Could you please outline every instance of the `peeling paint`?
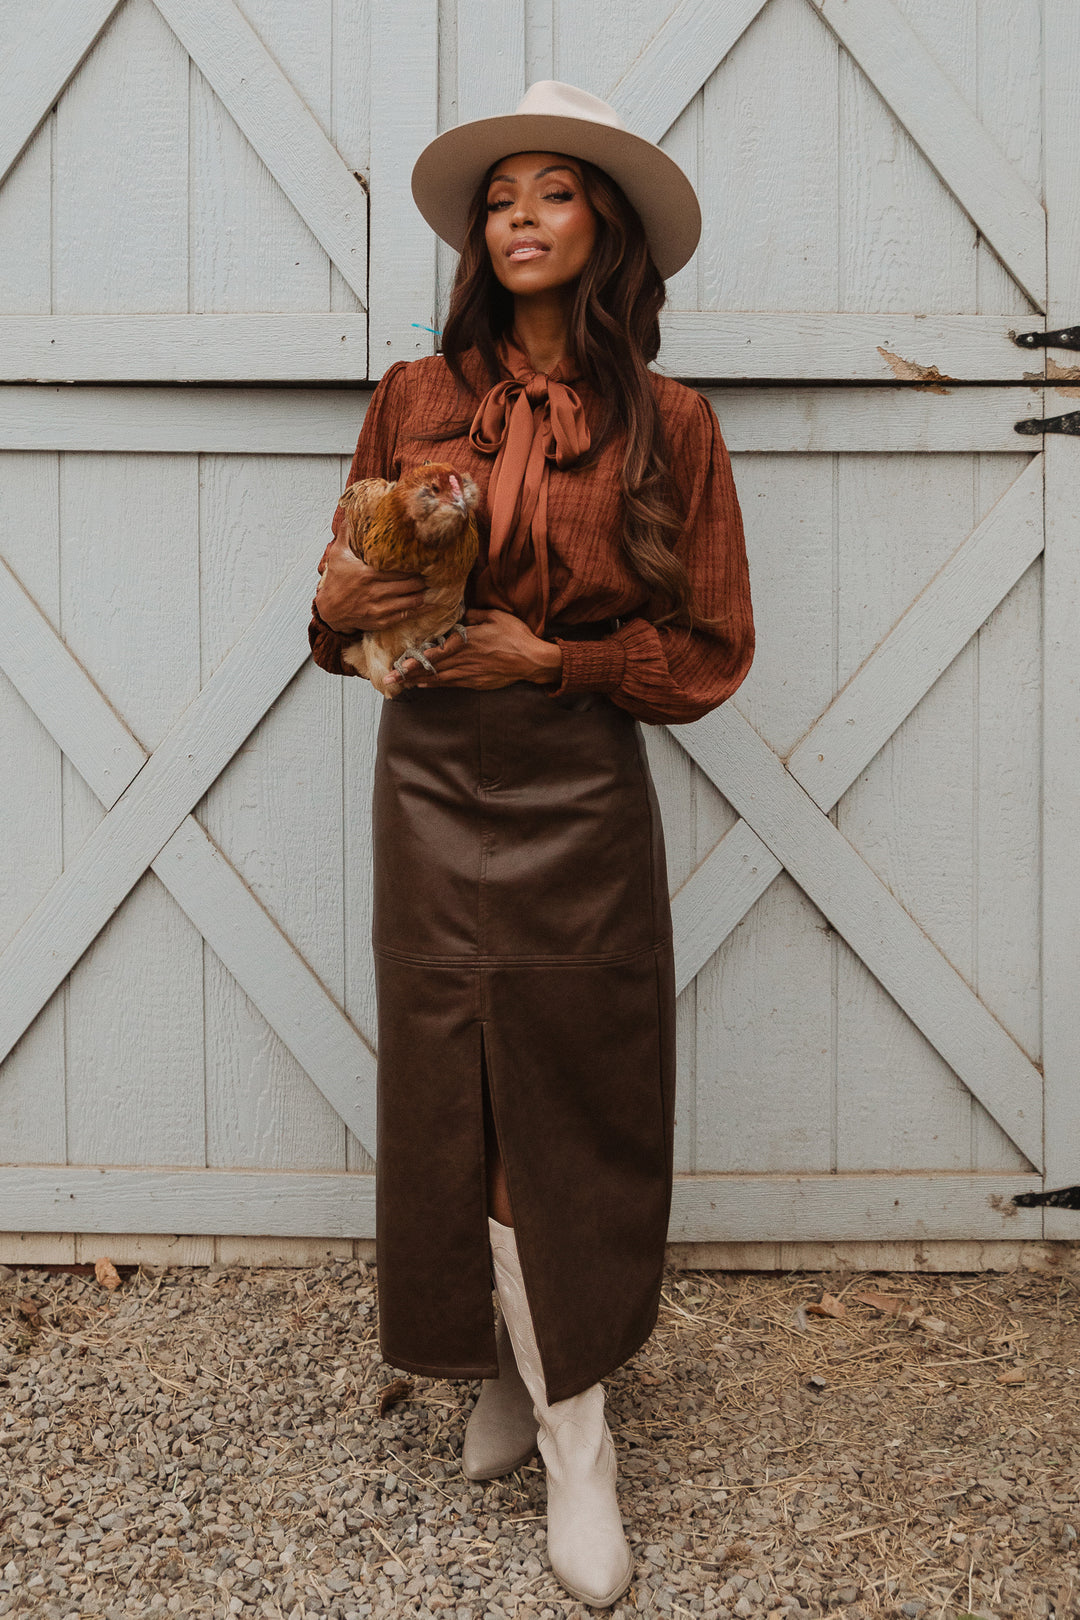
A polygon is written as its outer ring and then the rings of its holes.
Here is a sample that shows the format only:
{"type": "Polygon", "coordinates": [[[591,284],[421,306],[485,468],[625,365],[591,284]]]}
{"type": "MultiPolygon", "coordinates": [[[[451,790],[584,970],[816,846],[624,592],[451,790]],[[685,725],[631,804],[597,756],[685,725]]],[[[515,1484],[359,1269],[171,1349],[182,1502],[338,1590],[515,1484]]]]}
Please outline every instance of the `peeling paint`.
{"type": "Polygon", "coordinates": [[[987,1201],[990,1207],[1007,1219],[1015,1218],[1020,1211],[1011,1198],[1004,1197],[1000,1194],[994,1193],[989,1195],[987,1201]]]}
{"type": "Polygon", "coordinates": [[[1061,365],[1048,355],[1046,361],[1046,377],[1048,381],[1080,381],[1080,365],[1066,366],[1061,365]]]}
{"type": "Polygon", "coordinates": [[[1045,374],[1041,371],[1036,372],[1023,372],[1022,379],[1026,382],[1036,384],[1041,384],[1045,382],[1045,374]]]}
{"type": "Polygon", "coordinates": [[[1056,395],[1065,398],[1080,398],[1080,387],[1058,387],[1053,390],[1056,395]]]}
{"type": "Polygon", "coordinates": [[[925,390],[941,394],[947,394],[951,391],[939,385],[944,381],[953,380],[948,374],[941,373],[937,366],[928,366],[906,360],[879,345],[876,350],[887,362],[895,377],[899,380],[915,382],[921,384],[925,390]]]}

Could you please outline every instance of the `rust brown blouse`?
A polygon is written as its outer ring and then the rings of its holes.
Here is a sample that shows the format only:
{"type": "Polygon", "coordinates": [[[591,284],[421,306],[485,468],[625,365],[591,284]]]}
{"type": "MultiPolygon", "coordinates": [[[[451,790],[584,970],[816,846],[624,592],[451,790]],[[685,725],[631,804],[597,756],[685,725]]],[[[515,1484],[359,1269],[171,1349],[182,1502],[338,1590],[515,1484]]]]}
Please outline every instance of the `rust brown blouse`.
{"type": "MultiPolygon", "coordinates": [[[[652,624],[647,590],[628,569],[620,553],[622,506],[619,483],[624,439],[615,433],[592,463],[581,467],[550,464],[546,481],[546,603],[537,607],[540,621],[574,624],[617,617],[625,621],[618,630],[600,639],[561,640],[556,627],[549,635],[562,649],[562,685],[548,689],[556,696],[586,691],[602,692],[645,723],[685,723],[699,718],[726,700],[746,677],[754,653],[754,629],[742,521],[727,452],[712,408],[698,392],[655,373],[651,374],[687,516],[674,548],[691,578],[697,615],[715,621],[715,630],[652,624]]],[[[469,438],[469,426],[487,386],[478,361],[466,371],[476,393],[462,394],[443,359],[439,356],[392,365],[372,395],[358,440],[347,483],[366,477],[398,478],[403,469],[425,460],[446,461],[474,478],[480,490],[481,557],[466,594],[468,606],[506,605],[485,591],[489,515],[487,493],[496,454],[481,452],[469,438]],[[463,423],[461,438],[434,440],[423,435],[452,422],[463,423]]],[[[352,673],[341,661],[341,649],[351,638],[325,626],[314,607],[309,636],[315,662],[332,673],[352,673]]],[[[597,419],[598,399],[583,379],[572,381],[589,422],[597,419]]]]}

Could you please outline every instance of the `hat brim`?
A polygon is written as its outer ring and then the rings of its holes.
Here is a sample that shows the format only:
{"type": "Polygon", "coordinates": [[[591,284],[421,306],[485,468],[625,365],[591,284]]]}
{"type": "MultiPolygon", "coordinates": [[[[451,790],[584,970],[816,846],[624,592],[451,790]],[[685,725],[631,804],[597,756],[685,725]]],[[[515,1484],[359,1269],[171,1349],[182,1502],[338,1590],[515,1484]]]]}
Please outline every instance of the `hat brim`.
{"type": "Polygon", "coordinates": [[[470,203],[487,170],[500,159],[517,152],[538,151],[558,153],[585,160],[602,169],[621,187],[642,221],[652,255],[661,276],[667,279],[688,263],[701,236],[701,211],[694,189],[682,169],[657,146],[632,132],[579,117],[549,114],[511,114],[468,122],[438,136],[421,152],[412,172],[412,193],[419,211],[438,236],[460,252],[464,242],[470,203]]]}

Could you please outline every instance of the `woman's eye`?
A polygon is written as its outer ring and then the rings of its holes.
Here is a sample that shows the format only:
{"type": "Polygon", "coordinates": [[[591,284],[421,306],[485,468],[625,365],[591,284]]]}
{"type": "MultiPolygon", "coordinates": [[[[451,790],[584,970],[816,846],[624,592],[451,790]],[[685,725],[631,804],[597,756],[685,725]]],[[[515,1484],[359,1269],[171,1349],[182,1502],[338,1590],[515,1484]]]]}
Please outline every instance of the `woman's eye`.
{"type": "Polygon", "coordinates": [[[545,200],[551,200],[566,201],[573,200],[574,192],[567,190],[557,190],[545,194],[545,200]]]}
{"type": "Polygon", "coordinates": [[[489,212],[509,206],[509,199],[496,199],[488,202],[487,207],[489,212]]]}

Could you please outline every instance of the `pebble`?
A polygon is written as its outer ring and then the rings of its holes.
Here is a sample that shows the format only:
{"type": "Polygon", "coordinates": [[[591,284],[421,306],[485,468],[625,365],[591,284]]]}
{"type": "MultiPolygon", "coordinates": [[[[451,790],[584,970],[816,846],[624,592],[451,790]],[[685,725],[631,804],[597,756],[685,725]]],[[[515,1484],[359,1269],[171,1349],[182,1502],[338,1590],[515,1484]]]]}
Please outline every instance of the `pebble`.
{"type": "MultiPolygon", "coordinates": [[[[337,1261],[305,1272],[223,1266],[129,1271],[114,1295],[79,1276],[0,1266],[0,1521],[5,1524],[0,1613],[52,1620],[133,1620],[170,1614],[316,1620],[587,1620],[549,1571],[544,1534],[544,1475],[536,1463],[501,1481],[473,1485],[460,1476],[461,1437],[477,1385],[412,1377],[406,1398],[379,1416],[379,1393],[398,1373],[378,1358],[374,1274],[364,1265],[337,1261]],[[39,1322],[15,1307],[32,1297],[39,1322]]],[[[659,1326],[646,1347],[604,1382],[620,1467],[620,1500],[635,1558],[634,1580],[610,1620],[647,1615],[732,1620],[767,1614],[932,1620],[970,1575],[972,1613],[1061,1617],[1079,1595],[1080,1427],[1067,1367],[1080,1366],[1075,1290],[1065,1277],[977,1278],[979,1297],[1001,1307],[970,1333],[958,1315],[969,1279],[874,1277],[873,1287],[920,1292],[924,1315],[950,1331],[928,1337],[853,1303],[842,1326],[802,1310],[839,1286],[834,1276],[668,1272],[659,1326]],[[1002,1341],[1032,1366],[1028,1381],[1003,1392],[996,1380],[1002,1341]]]]}

